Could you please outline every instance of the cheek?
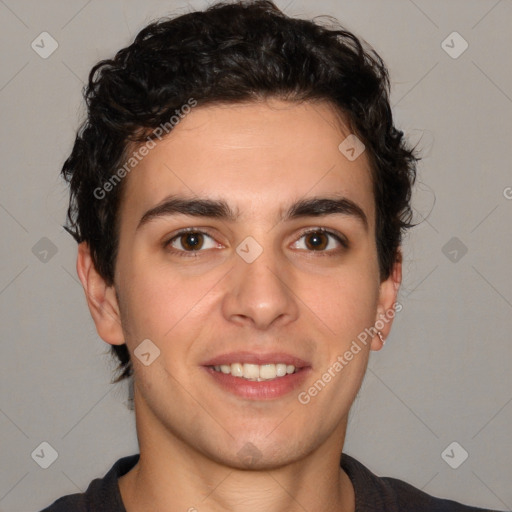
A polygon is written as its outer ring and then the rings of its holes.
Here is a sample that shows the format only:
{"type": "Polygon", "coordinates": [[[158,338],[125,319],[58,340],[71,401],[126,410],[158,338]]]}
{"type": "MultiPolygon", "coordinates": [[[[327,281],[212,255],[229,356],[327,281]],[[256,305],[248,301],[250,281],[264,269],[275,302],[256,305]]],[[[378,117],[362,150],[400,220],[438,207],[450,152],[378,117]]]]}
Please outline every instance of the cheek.
{"type": "Polygon", "coordinates": [[[354,269],[324,278],[313,287],[304,282],[302,293],[298,296],[307,297],[304,301],[322,324],[342,342],[353,339],[362,331],[373,324],[377,308],[378,292],[377,280],[372,279],[372,274],[367,271],[358,272],[354,269]]]}
{"type": "Polygon", "coordinates": [[[192,329],[195,323],[194,318],[201,314],[201,308],[209,302],[205,299],[205,295],[214,285],[217,279],[212,276],[206,276],[186,277],[175,272],[170,272],[168,265],[164,268],[152,262],[135,262],[120,275],[122,287],[124,313],[123,327],[127,322],[127,330],[135,341],[146,338],[157,340],[163,343],[174,336],[184,320],[192,329]]]}

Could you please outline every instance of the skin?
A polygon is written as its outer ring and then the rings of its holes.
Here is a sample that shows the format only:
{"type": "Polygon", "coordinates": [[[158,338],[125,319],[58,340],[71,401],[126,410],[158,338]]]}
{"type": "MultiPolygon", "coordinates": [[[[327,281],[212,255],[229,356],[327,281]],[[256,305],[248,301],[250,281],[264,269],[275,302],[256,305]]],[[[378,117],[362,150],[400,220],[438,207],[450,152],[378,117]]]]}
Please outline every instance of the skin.
{"type": "MultiPolygon", "coordinates": [[[[337,148],[350,132],[330,105],[324,102],[289,103],[275,99],[264,102],[196,107],[138,165],[126,179],[120,213],[120,241],[114,286],[107,286],[92,264],[87,244],[80,244],[77,267],[99,335],[109,344],[127,344],[135,368],[134,395],[140,462],[118,481],[127,512],[158,510],[252,511],[355,510],[353,485],[339,465],[349,412],[364,377],[370,351],[383,347],[377,335],[306,405],[301,404],[296,396],[317,381],[365,328],[370,327],[395,304],[402,274],[400,252],[390,278],[380,282],[375,236],[375,207],[368,161],[365,153],[350,162],[337,148]],[[218,386],[201,365],[216,355],[239,350],[288,353],[310,362],[311,370],[304,385],[282,397],[270,400],[254,400],[238,397],[218,386]],[[172,194],[224,200],[240,215],[236,221],[178,215],[158,216],[138,227],[141,217],[172,194]],[[339,214],[280,221],[280,214],[292,203],[302,198],[331,197],[337,193],[357,203],[367,216],[368,228],[354,215],[339,214]],[[178,236],[172,247],[163,245],[181,229],[190,227],[206,231],[203,248],[187,258],[178,236]],[[329,235],[320,238],[328,245],[321,250],[310,249],[311,236],[302,236],[304,229],[321,227],[339,232],[350,241],[347,250],[329,235]],[[247,236],[252,236],[264,250],[253,263],[246,263],[235,250],[247,236]],[[146,367],[132,353],[144,339],[149,339],[160,349],[160,356],[146,367]],[[237,453],[251,442],[259,455],[251,464],[237,453]]],[[[393,321],[388,321],[381,332],[386,339],[393,321]]]]}

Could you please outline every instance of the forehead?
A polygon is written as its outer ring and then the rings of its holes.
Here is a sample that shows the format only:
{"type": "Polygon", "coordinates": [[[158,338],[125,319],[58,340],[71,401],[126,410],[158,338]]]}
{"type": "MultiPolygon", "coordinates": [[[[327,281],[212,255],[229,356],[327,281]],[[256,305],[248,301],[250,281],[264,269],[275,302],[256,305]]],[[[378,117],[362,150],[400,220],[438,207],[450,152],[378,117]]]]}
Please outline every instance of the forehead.
{"type": "Polygon", "coordinates": [[[273,100],[265,102],[195,107],[179,121],[172,131],[144,156],[126,178],[121,208],[121,217],[132,217],[154,206],[171,194],[227,200],[240,214],[240,218],[265,211],[269,218],[279,214],[292,200],[335,193],[347,197],[360,205],[366,214],[371,228],[374,216],[373,192],[369,162],[365,152],[355,159],[353,152],[346,152],[346,139],[352,143],[353,136],[335,109],[326,102],[310,102],[296,103],[273,100]]]}

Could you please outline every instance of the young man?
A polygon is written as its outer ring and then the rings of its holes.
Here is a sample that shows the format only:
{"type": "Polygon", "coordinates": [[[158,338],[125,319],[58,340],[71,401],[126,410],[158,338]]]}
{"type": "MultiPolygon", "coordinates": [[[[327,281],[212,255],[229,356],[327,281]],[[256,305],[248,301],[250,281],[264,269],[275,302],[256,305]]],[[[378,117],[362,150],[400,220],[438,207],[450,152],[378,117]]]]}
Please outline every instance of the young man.
{"type": "Polygon", "coordinates": [[[381,59],[348,31],[286,16],[269,1],[224,4],[147,26],[129,47],[93,68],[86,94],[88,117],[62,170],[71,187],[68,229],[79,242],[77,268],[98,333],[111,346],[121,365],[119,378],[134,378],[134,402],[140,454],[120,459],[103,479],[94,480],[85,493],[62,497],[45,511],[164,511],[390,511],[471,511],[476,509],[430,496],[399,480],[377,477],[354,459],[342,453],[349,411],[365,375],[370,350],[380,350],[391,328],[401,277],[401,236],[411,221],[410,195],[415,176],[415,155],[394,127],[389,105],[387,71],[381,59]]]}

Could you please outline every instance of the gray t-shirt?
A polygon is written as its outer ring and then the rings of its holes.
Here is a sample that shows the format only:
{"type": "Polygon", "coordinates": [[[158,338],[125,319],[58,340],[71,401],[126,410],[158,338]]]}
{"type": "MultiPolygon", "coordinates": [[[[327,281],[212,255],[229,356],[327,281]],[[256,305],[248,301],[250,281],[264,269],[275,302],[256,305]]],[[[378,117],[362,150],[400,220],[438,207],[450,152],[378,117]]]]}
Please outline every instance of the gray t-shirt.
{"type": "MultiPolygon", "coordinates": [[[[342,454],[341,465],[349,477],[355,490],[356,512],[498,512],[479,508],[470,507],[453,501],[436,498],[429,495],[400,480],[386,477],[378,477],[358,461],[346,454],[342,454]]],[[[118,460],[103,478],[94,479],[90,484],[85,493],[68,495],[60,498],[41,512],[126,512],[121,496],[117,480],[135,466],[139,459],[139,453],[118,460]]]]}

